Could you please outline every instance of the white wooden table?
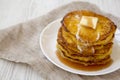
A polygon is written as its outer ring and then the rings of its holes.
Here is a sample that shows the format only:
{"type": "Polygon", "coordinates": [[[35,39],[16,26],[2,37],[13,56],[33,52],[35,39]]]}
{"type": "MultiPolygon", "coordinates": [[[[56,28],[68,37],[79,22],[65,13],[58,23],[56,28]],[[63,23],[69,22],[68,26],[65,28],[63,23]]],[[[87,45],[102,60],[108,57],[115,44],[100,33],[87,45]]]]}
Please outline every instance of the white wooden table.
{"type": "MultiPolygon", "coordinates": [[[[55,8],[71,2],[74,1],[79,1],[77,0],[0,0],[0,29],[3,29],[15,24],[17,24],[21,22],[23,22],[36,17],[41,16],[44,14],[45,14],[55,8]]],[[[1,59],[0,60],[0,80],[46,80],[42,78],[39,75],[27,65],[23,64],[19,64],[11,62],[1,59]]],[[[79,0],[81,1],[85,1],[90,2],[96,4],[104,11],[112,14],[118,17],[120,17],[120,0],[79,0]]]]}

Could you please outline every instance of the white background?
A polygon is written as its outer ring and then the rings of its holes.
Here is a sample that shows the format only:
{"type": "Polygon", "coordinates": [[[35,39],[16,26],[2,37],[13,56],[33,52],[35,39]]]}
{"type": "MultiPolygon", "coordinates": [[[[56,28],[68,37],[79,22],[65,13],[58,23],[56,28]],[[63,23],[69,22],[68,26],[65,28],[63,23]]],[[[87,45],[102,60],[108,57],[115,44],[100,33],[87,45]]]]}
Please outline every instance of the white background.
{"type": "MultiPolygon", "coordinates": [[[[41,16],[54,9],[60,6],[64,5],[73,1],[85,1],[96,4],[101,9],[105,12],[111,13],[112,14],[118,17],[120,17],[120,0],[0,0],[0,29],[3,29],[19,23],[22,22],[28,21],[28,20],[36,17],[41,16]]],[[[2,59],[0,59],[0,80],[44,80],[33,70],[27,65],[19,64],[14,64],[16,63],[6,61],[2,59]]]]}

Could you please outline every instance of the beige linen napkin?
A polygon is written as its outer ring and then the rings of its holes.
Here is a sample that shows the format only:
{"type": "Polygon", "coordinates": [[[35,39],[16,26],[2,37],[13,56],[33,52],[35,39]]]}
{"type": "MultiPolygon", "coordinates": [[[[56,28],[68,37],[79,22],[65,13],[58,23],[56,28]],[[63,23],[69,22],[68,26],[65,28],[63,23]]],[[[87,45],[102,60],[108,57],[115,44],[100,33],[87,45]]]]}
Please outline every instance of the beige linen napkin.
{"type": "Polygon", "coordinates": [[[0,58],[6,59],[7,60],[21,63],[25,63],[29,65],[38,72],[43,79],[48,80],[114,80],[120,80],[120,75],[119,77],[120,71],[120,70],[117,71],[106,75],[100,76],[96,76],[92,77],[88,76],[84,76],[70,73],[59,68],[54,65],[49,61],[48,61],[42,53],[39,44],[39,40],[40,34],[43,29],[44,28],[51,22],[57,19],[62,17],[67,13],[74,10],[79,10],[84,9],[93,11],[97,13],[102,14],[108,17],[113,20],[118,27],[120,26],[120,19],[115,17],[112,15],[101,12],[99,8],[96,6],[92,4],[85,2],[73,2],[71,3],[66,5],[58,8],[52,11],[47,14],[32,20],[24,23],[21,23],[6,29],[0,31],[0,58]]]}

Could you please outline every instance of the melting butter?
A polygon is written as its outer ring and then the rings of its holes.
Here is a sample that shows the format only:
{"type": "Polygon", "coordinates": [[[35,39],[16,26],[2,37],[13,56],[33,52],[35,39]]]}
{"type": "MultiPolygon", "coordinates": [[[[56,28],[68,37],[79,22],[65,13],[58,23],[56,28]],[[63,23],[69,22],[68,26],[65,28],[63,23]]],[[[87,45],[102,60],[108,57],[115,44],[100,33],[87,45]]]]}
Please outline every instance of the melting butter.
{"type": "Polygon", "coordinates": [[[97,33],[96,41],[98,41],[100,38],[100,33],[97,33]]]}
{"type": "Polygon", "coordinates": [[[83,52],[83,48],[82,50],[81,46],[77,45],[77,47],[81,54],[83,52]]]}
{"type": "Polygon", "coordinates": [[[79,20],[79,23],[77,25],[77,31],[76,36],[77,42],[77,47],[81,54],[83,52],[82,45],[81,47],[78,43],[80,41],[78,40],[83,41],[79,35],[81,27],[80,23],[80,19],[79,15],[76,15],[75,18],[79,20]]]}
{"type": "Polygon", "coordinates": [[[77,47],[79,50],[81,54],[83,51],[80,45],[78,44],[79,40],[82,41],[83,41],[79,35],[81,27],[81,25],[79,24],[76,26],[78,27],[76,35],[77,43],[77,47]]]}
{"type": "Polygon", "coordinates": [[[95,50],[93,46],[92,49],[92,53],[95,53],[95,50]]]}
{"type": "Polygon", "coordinates": [[[76,19],[80,19],[79,15],[75,15],[75,17],[76,19]]]}
{"type": "Polygon", "coordinates": [[[86,27],[89,27],[93,29],[96,29],[97,21],[98,23],[98,18],[96,17],[86,16],[82,16],[80,23],[82,25],[86,27]]]}
{"type": "MultiPolygon", "coordinates": [[[[96,29],[96,25],[97,25],[98,18],[94,17],[82,16],[81,21],[80,18],[77,14],[75,17],[79,20],[80,20],[77,26],[77,31],[76,35],[77,43],[77,47],[81,54],[83,52],[83,48],[87,48],[89,44],[90,43],[84,43],[84,46],[80,46],[78,43],[79,41],[84,42],[84,39],[83,41],[79,34],[82,26],[86,26],[91,28],[96,29]]],[[[100,36],[100,32],[99,34],[98,32],[96,40],[99,40],[100,36]]],[[[91,47],[92,53],[95,53],[95,51],[94,47],[91,47]]]]}

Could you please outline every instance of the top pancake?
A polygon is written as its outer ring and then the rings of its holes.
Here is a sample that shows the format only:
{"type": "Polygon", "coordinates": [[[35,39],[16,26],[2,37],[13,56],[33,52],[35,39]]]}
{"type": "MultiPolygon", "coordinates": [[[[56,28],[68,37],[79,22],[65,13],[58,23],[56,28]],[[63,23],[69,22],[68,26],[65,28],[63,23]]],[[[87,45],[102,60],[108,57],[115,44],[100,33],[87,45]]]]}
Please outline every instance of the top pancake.
{"type": "Polygon", "coordinates": [[[109,34],[114,34],[115,30],[116,30],[116,26],[115,25],[111,20],[106,17],[103,16],[90,11],[80,10],[82,11],[74,11],[69,13],[64,17],[62,21],[62,25],[65,29],[65,30],[71,34],[71,35],[76,36],[78,28],[78,25],[82,16],[86,16],[97,17],[98,19],[98,20],[97,24],[96,29],[92,29],[87,27],[81,27],[79,34],[79,35],[82,39],[82,41],[90,43],[95,43],[93,42],[101,41],[105,39],[109,36],[111,35],[109,34]],[[99,37],[96,41],[96,39],[98,36],[99,33],[99,37]]]}

